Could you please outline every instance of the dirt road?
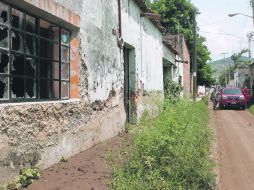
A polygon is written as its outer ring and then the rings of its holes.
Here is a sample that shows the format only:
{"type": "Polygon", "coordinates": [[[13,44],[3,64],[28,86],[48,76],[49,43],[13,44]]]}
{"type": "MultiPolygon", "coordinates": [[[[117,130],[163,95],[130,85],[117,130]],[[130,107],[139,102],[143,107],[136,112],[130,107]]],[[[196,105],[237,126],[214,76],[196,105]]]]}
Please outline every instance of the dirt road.
{"type": "Polygon", "coordinates": [[[213,125],[215,129],[217,156],[218,165],[217,169],[218,177],[218,190],[254,190],[254,116],[247,111],[237,110],[216,110],[211,113],[213,120],[213,125]]]}
{"type": "Polygon", "coordinates": [[[124,146],[128,146],[131,142],[131,136],[128,134],[122,134],[118,136],[103,143],[101,143],[93,147],[88,150],[81,153],[68,160],[68,162],[63,162],[56,165],[44,171],[42,176],[39,180],[35,181],[32,185],[28,187],[28,190],[105,190],[109,189],[109,183],[112,175],[112,171],[110,167],[106,161],[106,156],[112,151],[118,150],[124,146]]]}

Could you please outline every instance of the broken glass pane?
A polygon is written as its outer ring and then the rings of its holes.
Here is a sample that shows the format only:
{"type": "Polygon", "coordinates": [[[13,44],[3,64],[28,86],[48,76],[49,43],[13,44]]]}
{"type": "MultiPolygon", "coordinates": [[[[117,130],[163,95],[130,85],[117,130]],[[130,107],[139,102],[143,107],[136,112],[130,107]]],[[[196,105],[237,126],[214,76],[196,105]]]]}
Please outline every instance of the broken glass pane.
{"type": "Polygon", "coordinates": [[[37,19],[29,15],[26,15],[26,31],[32,33],[37,33],[36,20],[37,19]]]}
{"type": "Polygon", "coordinates": [[[21,12],[13,8],[12,9],[12,17],[11,26],[19,29],[24,29],[25,17],[24,13],[21,12]]]}
{"type": "Polygon", "coordinates": [[[26,53],[32,55],[37,55],[37,38],[30,35],[26,35],[26,53]]]}
{"type": "Polygon", "coordinates": [[[49,58],[51,59],[52,57],[52,43],[50,41],[46,40],[40,39],[40,50],[39,54],[40,52],[40,57],[49,58]]]}
{"type": "Polygon", "coordinates": [[[5,4],[1,2],[0,3],[0,23],[4,23],[7,24],[9,20],[9,15],[8,6],[5,4]]]}
{"type": "Polygon", "coordinates": [[[11,58],[11,74],[14,75],[24,75],[25,73],[25,59],[23,55],[12,55],[11,58]]]}
{"type": "Polygon", "coordinates": [[[44,20],[40,19],[40,36],[50,39],[52,39],[53,33],[52,29],[52,25],[48,22],[44,20]]]}
{"type": "Polygon", "coordinates": [[[51,97],[52,87],[52,82],[48,81],[49,80],[40,79],[40,88],[39,86],[40,90],[39,92],[40,94],[40,98],[43,99],[47,99],[51,97]]]}
{"type": "Polygon", "coordinates": [[[12,50],[16,51],[23,52],[24,48],[23,47],[23,42],[24,38],[23,34],[17,31],[13,30],[11,32],[11,38],[12,50]]]}
{"type": "Polygon", "coordinates": [[[5,49],[9,48],[9,31],[7,27],[3,26],[0,25],[0,47],[3,48],[7,48],[5,49]]]}
{"type": "Polygon", "coordinates": [[[64,62],[69,62],[69,48],[65,46],[61,46],[61,61],[64,62]]]}
{"type": "Polygon", "coordinates": [[[36,80],[34,79],[26,79],[26,98],[36,98],[36,80]]]}
{"type": "Polygon", "coordinates": [[[8,66],[9,64],[8,65],[9,61],[9,55],[7,53],[1,52],[0,53],[0,73],[8,73],[8,66]]]}
{"type": "Polygon", "coordinates": [[[2,76],[0,76],[0,98],[1,100],[6,99],[8,99],[9,95],[8,97],[9,91],[9,86],[8,77],[2,76]]]}
{"type": "Polygon", "coordinates": [[[36,68],[37,62],[34,58],[31,58],[27,57],[26,60],[26,76],[36,77],[35,76],[36,72],[36,68]]]}
{"type": "Polygon", "coordinates": [[[53,62],[52,67],[52,79],[59,79],[59,62],[53,62]]]}
{"type": "Polygon", "coordinates": [[[11,77],[11,92],[12,96],[10,97],[15,98],[23,98],[25,97],[24,88],[24,79],[22,78],[13,77],[12,79],[11,77]]]}
{"type": "Polygon", "coordinates": [[[61,66],[61,79],[65,80],[69,80],[69,64],[67,63],[62,63],[61,66]]]}
{"type": "Polygon", "coordinates": [[[39,77],[44,78],[50,79],[51,77],[51,61],[41,59],[40,61],[39,70],[39,77]]]}
{"type": "Polygon", "coordinates": [[[69,45],[70,41],[70,34],[67,30],[61,29],[61,43],[67,45],[69,45]]]}
{"type": "Polygon", "coordinates": [[[61,99],[68,99],[69,97],[69,82],[61,81],[61,99]]]}

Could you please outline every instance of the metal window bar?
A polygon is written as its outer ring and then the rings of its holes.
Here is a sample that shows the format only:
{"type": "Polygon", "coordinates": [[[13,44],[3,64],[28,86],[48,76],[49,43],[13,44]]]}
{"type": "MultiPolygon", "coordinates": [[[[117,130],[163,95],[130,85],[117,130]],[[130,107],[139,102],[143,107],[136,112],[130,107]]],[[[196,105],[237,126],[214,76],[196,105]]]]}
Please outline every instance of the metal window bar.
{"type": "MultiPolygon", "coordinates": [[[[8,73],[0,74],[0,76],[8,76],[8,100],[0,100],[0,103],[11,102],[35,101],[40,101],[44,100],[40,96],[40,85],[41,87],[40,81],[43,79],[49,80],[52,87],[53,81],[57,81],[59,85],[59,98],[54,98],[50,97],[45,101],[49,100],[57,100],[62,99],[61,94],[61,88],[62,82],[67,82],[68,86],[68,100],[70,93],[70,41],[66,44],[61,44],[62,27],[55,25],[55,27],[59,27],[59,38],[57,43],[54,39],[49,39],[44,37],[40,35],[40,27],[39,23],[41,18],[37,16],[30,13],[29,14],[25,11],[9,4],[5,1],[1,0],[0,1],[4,3],[8,6],[8,13],[9,18],[7,19],[10,21],[6,24],[1,22],[0,25],[8,28],[9,35],[8,38],[8,49],[6,50],[0,48],[0,52],[8,52],[9,58],[8,73]],[[40,76],[40,68],[41,60],[47,60],[51,62],[51,67],[55,62],[59,62],[59,80],[52,79],[52,73],[50,78],[45,78],[40,76]],[[52,58],[42,57],[40,55],[40,40],[42,39],[48,41],[52,44],[58,44],[59,48],[59,60],[55,60],[51,57],[52,58]],[[15,77],[22,78],[24,81],[24,98],[12,98],[11,79],[15,77]],[[24,75],[15,75],[11,73],[12,66],[11,61],[12,63],[12,56],[17,55],[24,55],[24,75]],[[11,31],[20,32],[23,36],[23,53],[12,50],[12,46],[11,31]],[[24,28],[16,28],[12,26],[12,7],[25,14],[24,15],[25,24],[24,28]],[[36,55],[28,54],[26,50],[26,42],[27,34],[35,38],[37,42],[37,50],[36,55]],[[35,80],[36,86],[36,90],[35,99],[26,97],[26,87],[27,79],[31,79],[35,80]],[[26,75],[27,71],[27,65],[26,58],[28,57],[36,60],[35,73],[35,77],[28,76],[26,75]],[[34,33],[28,32],[26,29],[27,19],[27,15],[35,18],[35,27],[36,32],[34,33]],[[62,63],[68,64],[69,67],[68,72],[68,80],[62,79],[61,76],[61,69],[62,63]],[[69,54],[68,61],[64,62],[61,58],[61,46],[68,48],[69,54]]],[[[71,32],[67,29],[63,29],[69,33],[69,37],[71,36],[71,32]]],[[[50,88],[52,94],[53,88],[50,88]]],[[[48,22],[53,26],[51,22],[48,22]]]]}

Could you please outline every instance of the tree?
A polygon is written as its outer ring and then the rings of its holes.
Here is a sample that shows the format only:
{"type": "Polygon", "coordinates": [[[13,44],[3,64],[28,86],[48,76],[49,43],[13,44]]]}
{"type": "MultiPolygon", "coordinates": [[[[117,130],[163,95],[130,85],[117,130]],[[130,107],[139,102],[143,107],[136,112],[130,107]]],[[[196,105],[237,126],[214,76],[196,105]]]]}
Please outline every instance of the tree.
{"type": "MultiPolygon", "coordinates": [[[[189,0],[158,0],[150,4],[152,9],[156,13],[161,14],[162,18],[162,24],[167,30],[169,32],[173,34],[183,33],[187,42],[188,48],[190,52],[193,52],[193,47],[194,37],[193,32],[194,16],[198,14],[198,9],[192,4],[191,4],[189,0]]],[[[197,79],[198,85],[203,85],[210,86],[212,81],[216,80],[204,80],[208,78],[212,78],[213,73],[211,69],[206,69],[209,67],[206,67],[208,61],[211,60],[209,51],[205,44],[206,39],[198,33],[196,42],[197,46],[197,62],[198,72],[197,79]]]]}
{"type": "Polygon", "coordinates": [[[234,69],[240,66],[241,65],[246,65],[250,62],[248,61],[242,61],[241,59],[243,54],[248,52],[250,50],[246,49],[242,49],[239,53],[236,53],[231,56],[231,58],[234,62],[234,69]]]}

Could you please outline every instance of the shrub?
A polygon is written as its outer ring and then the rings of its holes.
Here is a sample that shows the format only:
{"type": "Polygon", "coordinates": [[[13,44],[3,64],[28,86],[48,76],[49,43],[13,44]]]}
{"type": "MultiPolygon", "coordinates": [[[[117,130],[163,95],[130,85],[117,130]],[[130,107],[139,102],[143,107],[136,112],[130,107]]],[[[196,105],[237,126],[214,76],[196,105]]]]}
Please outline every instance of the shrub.
{"type": "Polygon", "coordinates": [[[37,168],[25,168],[21,170],[20,171],[20,175],[14,180],[10,182],[5,186],[0,187],[0,190],[18,190],[26,187],[31,184],[32,184],[33,180],[38,179],[40,176],[40,170],[37,168]]]}
{"type": "Polygon", "coordinates": [[[167,80],[165,83],[164,90],[165,88],[165,100],[170,102],[175,103],[179,101],[181,97],[181,93],[183,89],[183,87],[179,84],[175,82],[174,82],[171,80],[167,80]]]}
{"type": "Polygon", "coordinates": [[[208,106],[208,104],[209,100],[208,95],[207,96],[203,96],[201,100],[204,104],[208,106]]]}
{"type": "Polygon", "coordinates": [[[114,165],[113,170],[113,174],[112,189],[117,190],[150,190],[173,189],[203,189],[208,190],[214,188],[214,177],[212,171],[213,163],[209,158],[210,152],[211,132],[207,126],[208,118],[208,108],[202,101],[196,102],[179,101],[177,104],[166,103],[163,110],[156,119],[152,119],[146,112],[134,134],[134,140],[129,150],[124,151],[125,153],[122,157],[126,161],[120,165],[114,165]],[[127,152],[128,158],[126,160],[126,153],[127,152]]]}
{"type": "Polygon", "coordinates": [[[249,110],[253,115],[254,113],[254,105],[251,105],[249,109],[249,110]]]}

